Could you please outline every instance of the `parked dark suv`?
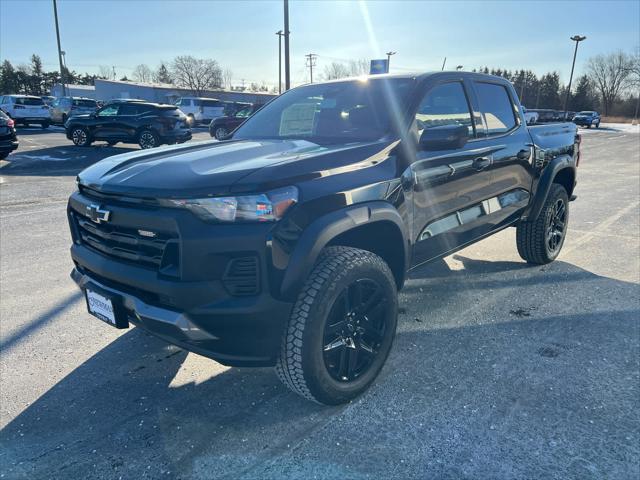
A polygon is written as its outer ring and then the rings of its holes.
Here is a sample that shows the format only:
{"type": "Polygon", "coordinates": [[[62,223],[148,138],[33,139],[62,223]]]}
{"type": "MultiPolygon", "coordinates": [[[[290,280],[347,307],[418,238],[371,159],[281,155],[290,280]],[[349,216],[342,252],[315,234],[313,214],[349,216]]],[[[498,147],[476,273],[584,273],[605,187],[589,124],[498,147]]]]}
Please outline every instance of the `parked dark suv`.
{"type": "Polygon", "coordinates": [[[15,126],[15,122],[2,111],[0,109],[0,159],[5,159],[9,153],[18,148],[18,141],[15,126]]]}
{"type": "Polygon", "coordinates": [[[114,145],[119,142],[138,143],[143,150],[165,144],[183,143],[191,138],[191,131],[187,123],[185,115],[175,106],[141,102],[108,103],[93,114],[73,116],[65,122],[66,136],[77,146],[88,146],[95,140],[104,140],[110,145],[114,145]]]}

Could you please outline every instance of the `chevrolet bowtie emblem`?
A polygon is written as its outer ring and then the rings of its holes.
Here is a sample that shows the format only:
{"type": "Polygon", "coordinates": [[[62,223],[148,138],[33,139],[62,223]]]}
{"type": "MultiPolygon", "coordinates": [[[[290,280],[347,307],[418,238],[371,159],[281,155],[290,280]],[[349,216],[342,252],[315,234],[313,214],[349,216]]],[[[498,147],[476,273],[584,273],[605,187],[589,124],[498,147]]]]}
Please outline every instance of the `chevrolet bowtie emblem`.
{"type": "Polygon", "coordinates": [[[86,216],[91,219],[95,223],[100,223],[109,221],[109,219],[111,212],[107,210],[101,209],[100,205],[93,204],[86,206],[86,216]]]}

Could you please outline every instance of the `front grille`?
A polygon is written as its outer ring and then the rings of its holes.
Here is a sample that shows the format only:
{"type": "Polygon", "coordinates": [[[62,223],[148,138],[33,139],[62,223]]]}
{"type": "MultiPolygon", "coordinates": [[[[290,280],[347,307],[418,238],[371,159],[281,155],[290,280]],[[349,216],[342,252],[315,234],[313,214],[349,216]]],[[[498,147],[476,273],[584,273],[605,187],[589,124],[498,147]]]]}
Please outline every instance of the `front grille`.
{"type": "Polygon", "coordinates": [[[158,232],[146,232],[146,236],[140,233],[146,230],[127,228],[111,224],[96,223],[77,214],[73,214],[81,244],[102,254],[152,269],[175,275],[178,270],[178,240],[176,235],[158,232]]]}
{"type": "Polygon", "coordinates": [[[229,263],[223,278],[224,285],[231,295],[238,296],[244,296],[255,295],[259,293],[259,269],[258,258],[254,256],[243,257],[232,259],[229,263]]]}

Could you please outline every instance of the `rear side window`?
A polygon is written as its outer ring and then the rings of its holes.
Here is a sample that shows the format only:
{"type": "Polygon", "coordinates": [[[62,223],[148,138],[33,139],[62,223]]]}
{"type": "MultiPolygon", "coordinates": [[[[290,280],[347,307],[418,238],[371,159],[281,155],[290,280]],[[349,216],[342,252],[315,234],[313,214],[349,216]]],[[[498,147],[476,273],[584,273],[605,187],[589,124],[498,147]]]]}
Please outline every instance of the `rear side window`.
{"type": "Polygon", "coordinates": [[[184,107],[185,106],[191,106],[191,100],[189,99],[182,99],[180,103],[180,105],[184,107]]]}
{"type": "Polygon", "coordinates": [[[506,88],[502,85],[494,84],[490,83],[476,82],[475,85],[477,91],[480,110],[484,115],[486,121],[487,133],[489,136],[498,135],[508,132],[516,127],[517,123],[512,101],[506,88]]]}
{"type": "Polygon", "coordinates": [[[36,106],[40,105],[44,105],[44,101],[40,98],[34,98],[16,97],[14,103],[18,105],[36,106]]]}
{"type": "Polygon", "coordinates": [[[473,124],[468,101],[463,87],[460,82],[453,82],[439,85],[438,85],[429,90],[421,102],[415,117],[418,126],[419,134],[425,129],[448,125],[459,125],[468,127],[470,137],[474,136],[473,124]]]}

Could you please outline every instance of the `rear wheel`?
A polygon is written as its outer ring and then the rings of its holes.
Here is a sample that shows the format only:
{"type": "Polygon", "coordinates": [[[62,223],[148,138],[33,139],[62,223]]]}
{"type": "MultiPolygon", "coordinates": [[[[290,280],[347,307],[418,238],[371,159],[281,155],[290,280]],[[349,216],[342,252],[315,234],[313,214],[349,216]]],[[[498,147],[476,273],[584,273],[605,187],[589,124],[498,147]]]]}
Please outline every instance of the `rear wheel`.
{"type": "Polygon", "coordinates": [[[569,203],[567,191],[561,185],[554,183],[551,188],[544,206],[537,219],[531,222],[524,221],[518,224],[516,236],[518,252],[523,259],[532,264],[546,264],[552,262],[559,254],[565,240],[569,217],[569,203]]]}
{"type": "Polygon", "coordinates": [[[160,144],[159,136],[153,131],[149,129],[146,129],[140,132],[138,141],[139,145],[142,149],[148,149],[156,147],[160,144]]]}
{"type": "Polygon", "coordinates": [[[215,138],[219,140],[223,140],[228,134],[228,130],[225,127],[221,126],[215,129],[215,138]]]}
{"type": "Polygon", "coordinates": [[[378,256],[368,251],[344,247],[331,247],[326,249],[304,285],[292,312],[284,337],[280,356],[275,370],[284,384],[299,395],[322,404],[333,405],[347,402],[366,390],[376,377],[386,360],[394,339],[397,321],[397,292],[394,278],[387,264],[378,256]]]}
{"type": "Polygon", "coordinates": [[[90,145],[91,141],[88,133],[86,129],[82,127],[73,127],[71,133],[71,137],[73,142],[76,146],[85,147],[90,145]]]}

